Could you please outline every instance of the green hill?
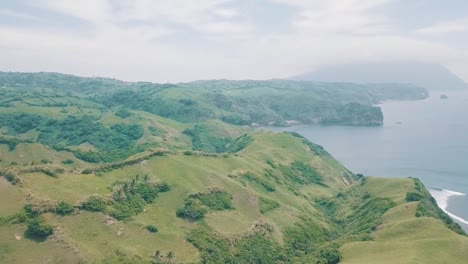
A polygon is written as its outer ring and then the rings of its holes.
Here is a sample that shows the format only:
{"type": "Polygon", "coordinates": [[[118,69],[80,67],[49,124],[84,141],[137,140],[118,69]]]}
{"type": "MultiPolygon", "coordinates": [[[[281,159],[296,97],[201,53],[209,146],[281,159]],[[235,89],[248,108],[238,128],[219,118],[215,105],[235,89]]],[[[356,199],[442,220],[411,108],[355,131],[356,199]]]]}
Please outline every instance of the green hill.
{"type": "Polygon", "coordinates": [[[212,119],[218,119],[234,125],[269,124],[283,125],[292,120],[306,123],[356,125],[381,125],[383,118],[380,108],[372,106],[383,100],[414,100],[427,98],[428,94],[423,88],[400,84],[372,84],[326,83],[280,80],[258,81],[237,81],[217,80],[175,84],[129,83],[105,78],[87,78],[51,73],[10,73],[0,72],[0,92],[5,95],[0,102],[0,106],[7,107],[23,105],[29,108],[44,106],[60,108],[61,112],[70,111],[78,111],[97,114],[110,110],[116,113],[125,113],[128,109],[145,111],[156,115],[186,123],[206,121],[212,119]]]}
{"type": "MultiPolygon", "coordinates": [[[[282,120],[290,120],[286,113],[269,107],[281,97],[306,96],[324,104],[359,104],[374,109],[371,104],[400,93],[387,88],[342,85],[317,88],[319,84],[282,81],[207,81],[173,85],[130,83],[98,78],[92,79],[56,74],[23,74],[1,73],[0,88],[5,95],[0,98],[0,224],[0,263],[345,263],[459,263],[466,259],[468,240],[461,228],[439,209],[430,195],[418,180],[375,178],[352,174],[321,147],[294,133],[277,133],[260,131],[225,120],[227,115],[244,117],[251,122],[258,109],[264,109],[268,118],[275,116],[282,120]]],[[[359,113],[355,118],[368,120],[365,114],[359,113]]],[[[402,90],[407,95],[420,90],[402,90]]]]}

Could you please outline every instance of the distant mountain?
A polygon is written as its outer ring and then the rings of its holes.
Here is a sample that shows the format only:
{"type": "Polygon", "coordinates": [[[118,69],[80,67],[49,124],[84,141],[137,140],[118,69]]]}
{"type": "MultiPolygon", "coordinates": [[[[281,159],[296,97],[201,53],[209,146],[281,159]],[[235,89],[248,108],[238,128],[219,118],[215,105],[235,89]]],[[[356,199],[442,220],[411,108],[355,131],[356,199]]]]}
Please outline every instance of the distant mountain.
{"type": "Polygon", "coordinates": [[[398,83],[409,83],[420,86],[432,91],[443,90],[455,90],[468,88],[468,84],[465,82],[442,65],[434,63],[407,62],[403,63],[379,63],[357,64],[352,64],[330,65],[312,72],[305,73],[291,78],[297,80],[332,82],[374,83],[387,83],[391,82],[398,83]]]}

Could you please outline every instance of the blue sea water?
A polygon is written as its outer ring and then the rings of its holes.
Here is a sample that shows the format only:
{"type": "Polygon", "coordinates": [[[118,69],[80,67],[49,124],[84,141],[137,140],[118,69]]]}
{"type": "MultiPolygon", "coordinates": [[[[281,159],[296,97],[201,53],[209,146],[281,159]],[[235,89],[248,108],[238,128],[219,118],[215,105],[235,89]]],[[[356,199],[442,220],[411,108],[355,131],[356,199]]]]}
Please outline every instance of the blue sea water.
{"type": "Polygon", "coordinates": [[[468,231],[468,196],[462,194],[468,194],[468,91],[448,92],[448,100],[440,100],[440,94],[434,93],[430,98],[420,101],[400,101],[386,102],[381,105],[384,115],[384,125],[380,127],[311,126],[298,126],[286,128],[274,128],[274,130],[285,130],[297,132],[310,140],[323,146],[337,159],[354,172],[372,176],[399,177],[416,177],[421,179],[427,188],[432,188],[431,193],[436,199],[440,207],[450,214],[464,229],[468,231]]]}

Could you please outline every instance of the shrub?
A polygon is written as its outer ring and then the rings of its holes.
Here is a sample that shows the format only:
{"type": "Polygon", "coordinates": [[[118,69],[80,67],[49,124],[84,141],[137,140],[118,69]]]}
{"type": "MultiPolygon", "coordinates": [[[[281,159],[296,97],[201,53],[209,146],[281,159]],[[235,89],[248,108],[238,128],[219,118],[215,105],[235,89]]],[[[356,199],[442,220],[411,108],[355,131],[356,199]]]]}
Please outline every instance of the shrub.
{"type": "Polygon", "coordinates": [[[195,199],[186,199],[185,203],[183,208],[179,209],[175,212],[177,217],[196,221],[199,220],[203,219],[206,213],[208,213],[208,209],[207,207],[202,205],[200,201],[195,199]]]}
{"type": "Polygon", "coordinates": [[[53,163],[48,159],[42,159],[41,162],[43,164],[48,164],[53,163]]]}
{"type": "Polygon", "coordinates": [[[115,202],[113,207],[114,209],[110,214],[118,220],[128,220],[134,215],[136,215],[144,211],[144,205],[146,204],[145,200],[138,195],[132,195],[134,196],[130,196],[126,199],[120,200],[115,202]]]}
{"type": "Polygon", "coordinates": [[[159,191],[162,192],[167,192],[171,190],[171,189],[170,185],[166,183],[163,183],[158,186],[159,187],[159,191]]]}
{"type": "Polygon", "coordinates": [[[126,109],[122,108],[123,109],[120,109],[114,114],[122,118],[126,118],[131,116],[133,114],[126,109]]]}
{"type": "Polygon", "coordinates": [[[101,212],[105,211],[106,207],[106,203],[103,198],[96,195],[95,195],[87,198],[82,204],[82,208],[89,211],[100,212],[101,212]]]}
{"type": "Polygon", "coordinates": [[[251,172],[247,172],[243,174],[242,175],[242,179],[244,180],[258,184],[263,187],[266,191],[270,192],[274,192],[275,190],[274,186],[273,186],[267,181],[259,177],[251,172]]]}
{"type": "Polygon", "coordinates": [[[39,216],[30,220],[27,227],[27,234],[31,235],[32,236],[42,237],[46,237],[50,236],[53,232],[54,231],[54,227],[53,226],[46,223],[44,218],[43,218],[39,216]]]}
{"type": "Polygon", "coordinates": [[[74,206],[71,204],[64,201],[60,201],[57,205],[56,209],[56,213],[60,214],[61,215],[67,215],[72,213],[74,209],[74,206]]]}
{"type": "Polygon", "coordinates": [[[259,205],[260,211],[263,215],[264,214],[277,208],[279,208],[279,203],[271,199],[263,197],[260,197],[259,200],[259,205]]]}
{"type": "Polygon", "coordinates": [[[9,181],[11,184],[15,185],[21,183],[22,180],[21,179],[17,174],[16,172],[12,171],[6,171],[4,174],[4,176],[8,182],[9,181]]]}
{"type": "Polygon", "coordinates": [[[158,232],[158,228],[155,226],[151,225],[147,225],[146,228],[149,232],[153,233],[157,233],[158,232]]]}
{"type": "Polygon", "coordinates": [[[418,201],[420,201],[422,199],[422,195],[418,192],[408,192],[405,199],[406,199],[407,202],[418,201]]]}
{"type": "Polygon", "coordinates": [[[62,164],[69,165],[74,163],[74,161],[70,159],[67,159],[63,161],[62,160],[62,164]]]}

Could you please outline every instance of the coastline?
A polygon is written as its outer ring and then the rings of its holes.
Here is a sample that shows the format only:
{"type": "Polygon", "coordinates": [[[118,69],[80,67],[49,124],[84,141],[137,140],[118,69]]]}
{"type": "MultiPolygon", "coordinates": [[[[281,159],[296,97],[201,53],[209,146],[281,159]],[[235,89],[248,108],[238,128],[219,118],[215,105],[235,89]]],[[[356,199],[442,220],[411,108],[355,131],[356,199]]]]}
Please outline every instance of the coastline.
{"type": "Polygon", "coordinates": [[[448,215],[453,219],[457,221],[466,225],[468,225],[468,220],[462,218],[452,213],[447,210],[449,202],[451,197],[458,196],[465,196],[466,194],[449,190],[440,189],[436,188],[428,188],[429,191],[436,201],[438,206],[448,215]]]}

